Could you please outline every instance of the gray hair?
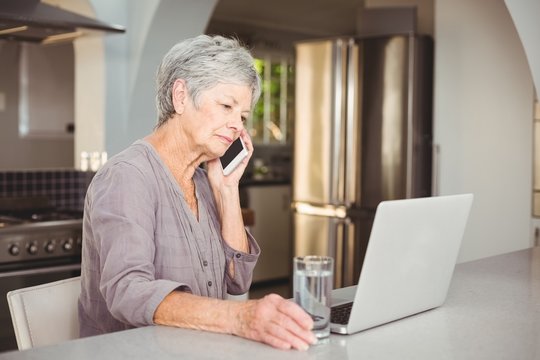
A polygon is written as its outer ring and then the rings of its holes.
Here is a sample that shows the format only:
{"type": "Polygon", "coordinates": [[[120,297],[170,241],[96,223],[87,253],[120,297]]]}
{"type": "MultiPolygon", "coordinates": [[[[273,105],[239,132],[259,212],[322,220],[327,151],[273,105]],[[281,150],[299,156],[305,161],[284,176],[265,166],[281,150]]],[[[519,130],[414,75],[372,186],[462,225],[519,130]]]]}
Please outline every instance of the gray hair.
{"type": "Polygon", "coordinates": [[[192,99],[195,107],[199,108],[199,99],[202,92],[223,83],[246,85],[252,88],[252,99],[251,108],[252,110],[261,93],[261,80],[254,66],[253,58],[248,50],[240,44],[238,40],[217,36],[200,35],[196,37],[182,41],[173,46],[164,57],[157,72],[157,90],[156,99],[158,114],[157,128],[162,125],[175,114],[172,98],[172,90],[174,82],[178,79],[183,79],[186,83],[188,93],[192,99]]]}

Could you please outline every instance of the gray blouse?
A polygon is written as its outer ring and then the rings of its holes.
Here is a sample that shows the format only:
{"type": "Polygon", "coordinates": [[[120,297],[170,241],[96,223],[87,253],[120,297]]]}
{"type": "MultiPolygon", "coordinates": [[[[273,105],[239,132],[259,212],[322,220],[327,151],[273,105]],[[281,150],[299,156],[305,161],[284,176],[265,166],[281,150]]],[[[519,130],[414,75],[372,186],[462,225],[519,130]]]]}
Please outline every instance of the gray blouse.
{"type": "Polygon", "coordinates": [[[237,251],[228,246],[222,239],[220,222],[213,195],[205,171],[198,168],[194,175],[199,217],[198,221],[184,200],[181,189],[152,146],[140,139],[124,151],[110,159],[93,178],[86,195],[83,222],[83,239],[81,281],[81,294],[79,300],[80,337],[88,336],[153,324],[154,312],[165,296],[174,290],[188,291],[196,295],[223,299],[226,294],[241,294],[247,292],[251,283],[252,273],[260,252],[258,245],[248,232],[250,254],[237,251]],[[235,275],[232,279],[226,270],[230,261],[234,262],[235,275]]]}

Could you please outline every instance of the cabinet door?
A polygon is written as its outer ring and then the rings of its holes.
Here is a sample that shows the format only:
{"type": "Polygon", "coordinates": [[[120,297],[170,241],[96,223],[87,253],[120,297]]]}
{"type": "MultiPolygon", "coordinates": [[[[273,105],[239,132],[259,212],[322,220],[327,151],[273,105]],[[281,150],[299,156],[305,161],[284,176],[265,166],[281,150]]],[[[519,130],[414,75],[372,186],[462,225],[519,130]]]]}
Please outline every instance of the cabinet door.
{"type": "Polygon", "coordinates": [[[247,189],[248,205],[255,212],[255,225],[250,227],[250,231],[257,241],[261,249],[261,255],[254,270],[253,278],[253,282],[287,278],[290,276],[291,264],[292,260],[291,253],[292,247],[291,238],[291,222],[290,199],[291,190],[289,185],[273,185],[271,186],[252,186],[247,189]]]}

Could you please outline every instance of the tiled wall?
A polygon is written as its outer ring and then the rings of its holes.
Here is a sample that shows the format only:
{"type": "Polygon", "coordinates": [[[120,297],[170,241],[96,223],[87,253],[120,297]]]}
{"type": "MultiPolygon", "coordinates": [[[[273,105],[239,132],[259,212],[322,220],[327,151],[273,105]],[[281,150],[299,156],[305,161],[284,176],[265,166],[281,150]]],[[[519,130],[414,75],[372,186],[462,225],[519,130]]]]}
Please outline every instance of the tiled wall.
{"type": "Polygon", "coordinates": [[[0,172],[0,197],[48,197],[51,205],[60,209],[79,210],[83,210],[84,198],[88,186],[94,174],[93,172],[85,172],[74,170],[37,170],[35,171],[18,171],[0,172]]]}

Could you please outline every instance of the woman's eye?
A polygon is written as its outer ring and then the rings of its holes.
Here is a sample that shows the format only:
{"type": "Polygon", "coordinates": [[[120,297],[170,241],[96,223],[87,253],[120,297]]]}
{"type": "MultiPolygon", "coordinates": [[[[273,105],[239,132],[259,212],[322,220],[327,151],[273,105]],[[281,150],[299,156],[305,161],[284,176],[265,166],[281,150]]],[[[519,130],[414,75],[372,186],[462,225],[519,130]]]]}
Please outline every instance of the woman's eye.
{"type": "Polygon", "coordinates": [[[242,116],[241,119],[243,123],[246,123],[247,121],[247,117],[246,116],[242,116]]]}
{"type": "Polygon", "coordinates": [[[228,110],[233,108],[231,107],[233,106],[231,106],[227,104],[222,104],[223,107],[228,110]]]}

